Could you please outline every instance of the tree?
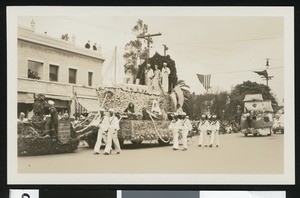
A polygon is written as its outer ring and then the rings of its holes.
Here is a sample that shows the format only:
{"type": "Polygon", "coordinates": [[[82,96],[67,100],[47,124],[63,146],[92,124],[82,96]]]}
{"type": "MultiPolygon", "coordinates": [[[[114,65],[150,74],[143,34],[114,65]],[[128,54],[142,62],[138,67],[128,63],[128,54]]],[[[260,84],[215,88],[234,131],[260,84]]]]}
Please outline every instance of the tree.
{"type": "Polygon", "coordinates": [[[272,104],[273,110],[277,105],[278,107],[278,103],[272,93],[269,87],[263,84],[259,84],[255,82],[247,81],[246,81],[241,84],[236,85],[232,91],[230,97],[230,109],[232,112],[230,113],[234,114],[238,105],[242,106],[242,110],[244,106],[243,100],[246,94],[262,94],[264,100],[270,100],[272,104]]]}
{"type": "Polygon", "coordinates": [[[192,99],[190,91],[189,92],[190,87],[186,84],[184,80],[178,80],[174,88],[173,93],[175,93],[177,100],[177,104],[183,105],[182,106],[182,108],[185,113],[189,116],[191,116],[193,115],[192,108],[192,99]],[[178,86],[178,90],[177,88],[178,86]],[[184,98],[181,98],[182,97],[184,98]],[[181,103],[183,104],[180,104],[181,103]]]}
{"type": "MultiPolygon", "coordinates": [[[[138,60],[145,60],[147,56],[147,48],[143,45],[145,41],[143,41],[140,39],[136,39],[128,42],[125,46],[125,52],[123,56],[125,63],[124,67],[125,73],[130,73],[135,77],[137,73],[138,67],[138,60]]],[[[149,32],[148,31],[148,25],[144,23],[140,18],[132,29],[133,34],[135,34],[135,36],[140,36],[144,35],[149,32]]],[[[152,43],[152,40],[149,41],[152,43]]]]}

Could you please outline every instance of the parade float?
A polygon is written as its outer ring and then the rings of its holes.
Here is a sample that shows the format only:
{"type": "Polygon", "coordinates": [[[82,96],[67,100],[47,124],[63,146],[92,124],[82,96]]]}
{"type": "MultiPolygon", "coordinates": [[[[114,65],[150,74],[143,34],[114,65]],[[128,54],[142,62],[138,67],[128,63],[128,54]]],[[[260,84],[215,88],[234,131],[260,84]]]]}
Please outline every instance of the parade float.
{"type": "MultiPolygon", "coordinates": [[[[153,57],[149,59],[149,63],[153,66],[158,65],[160,70],[163,62],[166,62],[171,70],[169,81],[169,87],[171,91],[167,92],[163,92],[160,90],[149,90],[149,87],[145,85],[144,73],[146,66],[145,62],[139,66],[139,70],[137,76],[136,84],[127,84],[125,83],[117,85],[101,87],[96,89],[99,100],[99,106],[104,107],[107,109],[112,108],[116,111],[120,121],[120,129],[118,132],[118,136],[121,146],[125,142],[130,142],[134,144],[141,144],[143,141],[154,142],[164,145],[169,144],[172,139],[172,132],[168,128],[171,121],[170,118],[170,112],[175,112],[178,104],[184,107],[184,93],[188,87],[181,81],[177,81],[175,63],[169,56],[165,57],[156,53],[153,57]],[[124,114],[124,111],[127,107],[129,103],[134,103],[135,114],[124,114]],[[159,115],[152,112],[154,107],[158,108],[160,112],[159,115]]],[[[92,131],[87,125],[86,133],[80,135],[80,139],[84,140],[88,143],[89,147],[93,148],[95,144],[97,136],[97,131],[95,127],[92,131]]]]}
{"type": "Polygon", "coordinates": [[[261,94],[249,94],[247,95],[246,95],[243,101],[244,101],[244,114],[242,114],[240,128],[241,126],[241,132],[246,136],[250,135],[251,134],[255,136],[259,136],[266,135],[270,136],[272,131],[273,123],[273,109],[271,105],[271,101],[267,101],[263,100],[263,98],[261,94]]]}
{"type": "Polygon", "coordinates": [[[58,133],[54,135],[53,130],[48,127],[47,124],[51,118],[48,116],[44,116],[49,114],[49,106],[46,100],[44,95],[37,94],[35,98],[33,107],[34,115],[30,120],[22,121],[18,121],[18,137],[17,141],[18,151],[18,156],[33,155],[41,155],[50,154],[67,153],[74,152],[78,148],[79,140],[74,129],[71,124],[68,118],[62,119],[58,121],[58,133]]]}

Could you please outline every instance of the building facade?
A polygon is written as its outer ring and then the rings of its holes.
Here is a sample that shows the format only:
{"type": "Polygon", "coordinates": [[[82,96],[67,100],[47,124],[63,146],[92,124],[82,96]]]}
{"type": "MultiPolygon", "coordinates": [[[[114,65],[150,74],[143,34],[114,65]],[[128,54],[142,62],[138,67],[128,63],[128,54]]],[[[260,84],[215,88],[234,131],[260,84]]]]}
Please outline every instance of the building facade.
{"type": "Polygon", "coordinates": [[[67,112],[72,115],[78,111],[78,106],[77,102],[73,100],[75,94],[79,100],[83,100],[89,107],[98,103],[98,99],[95,87],[101,86],[101,73],[104,59],[99,51],[95,51],[77,46],[74,38],[70,41],[52,37],[45,34],[40,34],[35,32],[33,27],[29,28],[25,27],[18,27],[18,78],[18,113],[23,112],[27,115],[32,109],[32,105],[34,101],[34,97],[38,94],[43,94],[46,98],[55,102],[55,105],[59,112],[63,113],[67,112]]]}

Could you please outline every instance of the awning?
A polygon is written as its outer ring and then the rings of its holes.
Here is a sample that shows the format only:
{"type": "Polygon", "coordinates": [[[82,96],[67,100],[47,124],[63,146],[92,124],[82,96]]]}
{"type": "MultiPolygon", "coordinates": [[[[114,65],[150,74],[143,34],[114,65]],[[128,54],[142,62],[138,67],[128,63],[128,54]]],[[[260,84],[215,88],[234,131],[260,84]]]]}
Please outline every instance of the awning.
{"type": "Polygon", "coordinates": [[[22,93],[18,92],[18,103],[28,103],[26,104],[34,103],[34,94],[32,93],[22,93]]]}
{"type": "Polygon", "coordinates": [[[45,97],[48,98],[60,100],[70,101],[73,99],[69,96],[63,96],[51,95],[45,94],[45,97]]]}
{"type": "Polygon", "coordinates": [[[45,95],[46,100],[52,100],[54,103],[54,107],[59,108],[69,108],[69,103],[70,105],[69,101],[71,101],[71,97],[65,96],[48,95],[45,95]]]}
{"type": "Polygon", "coordinates": [[[100,105],[98,100],[85,98],[77,98],[78,103],[88,111],[93,112],[95,112],[99,111],[100,105]]]}

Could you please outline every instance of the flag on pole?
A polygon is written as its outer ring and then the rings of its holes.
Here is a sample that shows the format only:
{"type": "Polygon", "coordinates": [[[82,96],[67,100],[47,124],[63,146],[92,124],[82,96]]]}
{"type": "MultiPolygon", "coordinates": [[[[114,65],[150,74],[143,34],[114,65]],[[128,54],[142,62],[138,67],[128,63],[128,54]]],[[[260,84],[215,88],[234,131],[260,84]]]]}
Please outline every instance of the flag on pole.
{"type": "Polygon", "coordinates": [[[210,87],[210,82],[211,76],[210,74],[208,75],[197,74],[197,76],[201,84],[202,84],[206,91],[208,91],[208,90],[210,87]]]}
{"type": "Polygon", "coordinates": [[[261,76],[264,76],[266,79],[268,76],[268,74],[266,70],[262,70],[264,71],[254,71],[254,73],[256,73],[261,76]]]}

